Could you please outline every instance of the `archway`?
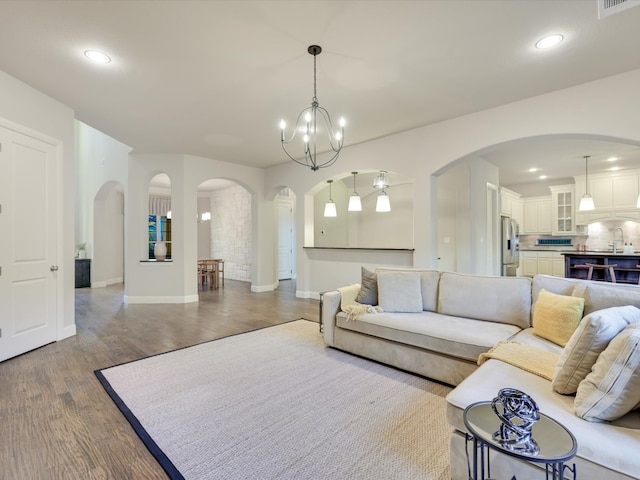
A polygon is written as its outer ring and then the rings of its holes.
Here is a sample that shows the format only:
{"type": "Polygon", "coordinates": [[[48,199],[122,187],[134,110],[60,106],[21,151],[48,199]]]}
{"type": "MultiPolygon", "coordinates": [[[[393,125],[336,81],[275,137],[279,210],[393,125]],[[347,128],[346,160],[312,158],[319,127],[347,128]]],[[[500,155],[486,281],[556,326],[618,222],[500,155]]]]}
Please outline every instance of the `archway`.
{"type": "Polygon", "coordinates": [[[93,207],[93,250],[91,254],[91,287],[105,287],[112,284],[124,283],[124,188],[119,182],[109,181],[100,188],[94,198],[93,207]]]}
{"type": "Polygon", "coordinates": [[[250,282],[251,278],[253,243],[252,238],[252,195],[245,187],[231,180],[217,178],[213,178],[200,183],[197,188],[197,220],[198,224],[197,241],[198,259],[215,258],[224,260],[225,278],[242,281],[250,282]]]}

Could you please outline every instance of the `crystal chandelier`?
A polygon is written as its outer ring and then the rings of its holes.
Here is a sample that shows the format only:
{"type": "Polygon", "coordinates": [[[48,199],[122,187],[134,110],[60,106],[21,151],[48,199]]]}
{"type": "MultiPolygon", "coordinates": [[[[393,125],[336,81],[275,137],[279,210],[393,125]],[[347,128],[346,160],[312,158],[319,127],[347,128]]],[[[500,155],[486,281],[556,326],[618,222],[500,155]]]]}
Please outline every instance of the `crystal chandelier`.
{"type": "Polygon", "coordinates": [[[341,117],[338,130],[334,128],[328,111],[319,105],[317,97],[316,70],[316,57],[321,53],[322,49],[319,45],[310,45],[307,52],[314,57],[314,91],[311,106],[304,109],[298,114],[293,131],[288,138],[285,134],[286,122],[282,119],[280,123],[281,135],[281,142],[283,149],[289,158],[295,162],[308,167],[313,171],[333,165],[337,159],[344,143],[344,131],[345,119],[341,117]],[[287,151],[287,145],[295,139],[298,134],[302,135],[303,144],[304,160],[299,159],[287,151]],[[318,163],[317,151],[332,151],[333,155],[328,160],[318,163]],[[323,139],[326,134],[326,141],[323,139]]]}

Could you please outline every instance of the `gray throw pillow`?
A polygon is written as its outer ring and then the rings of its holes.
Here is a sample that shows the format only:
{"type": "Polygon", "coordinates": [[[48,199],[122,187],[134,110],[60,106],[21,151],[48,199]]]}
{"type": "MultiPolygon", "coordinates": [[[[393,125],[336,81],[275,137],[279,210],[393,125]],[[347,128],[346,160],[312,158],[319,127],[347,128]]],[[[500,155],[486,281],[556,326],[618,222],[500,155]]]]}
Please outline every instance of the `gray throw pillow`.
{"type": "Polygon", "coordinates": [[[608,346],[610,341],[614,338],[629,324],[640,321],[640,309],[633,306],[616,307],[595,311],[583,318],[562,352],[555,370],[552,385],[555,391],[562,394],[573,394],[577,392],[578,386],[590,373],[600,354],[608,346]]]}
{"type": "Polygon", "coordinates": [[[378,296],[377,277],[376,273],[370,271],[361,266],[361,288],[356,298],[356,302],[361,304],[377,306],[378,304],[378,296]]]}
{"type": "Polygon", "coordinates": [[[398,272],[386,271],[378,273],[379,305],[385,312],[423,312],[421,286],[421,278],[419,272],[398,272]]]}
{"type": "Polygon", "coordinates": [[[640,369],[640,323],[632,323],[614,338],[599,356],[591,371],[578,387],[574,404],[576,415],[586,420],[594,422],[601,422],[614,421],[640,405],[640,377],[637,373],[640,369]]]}

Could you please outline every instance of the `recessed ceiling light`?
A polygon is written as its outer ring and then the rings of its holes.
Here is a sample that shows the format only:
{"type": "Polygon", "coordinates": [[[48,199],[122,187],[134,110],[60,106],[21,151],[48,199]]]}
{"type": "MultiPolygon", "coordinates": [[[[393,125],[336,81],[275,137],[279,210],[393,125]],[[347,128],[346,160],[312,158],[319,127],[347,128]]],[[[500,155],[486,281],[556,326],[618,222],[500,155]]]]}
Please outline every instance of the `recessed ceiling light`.
{"type": "Polygon", "coordinates": [[[548,36],[541,39],[535,44],[536,48],[541,49],[546,49],[551,48],[557,45],[563,41],[564,37],[559,34],[554,34],[548,36]]]}
{"type": "Polygon", "coordinates": [[[607,158],[607,161],[612,162],[614,162],[618,160],[618,158],[614,156],[607,158]]]}
{"type": "Polygon", "coordinates": [[[615,166],[608,169],[611,171],[617,171],[621,169],[623,167],[615,166]]]}
{"type": "Polygon", "coordinates": [[[94,50],[88,50],[84,52],[84,54],[87,58],[96,63],[106,64],[111,62],[111,58],[109,56],[102,52],[94,50]]]}
{"type": "Polygon", "coordinates": [[[531,173],[535,173],[534,172],[538,171],[538,168],[532,167],[534,168],[530,168],[528,171],[531,173]]]}
{"type": "Polygon", "coordinates": [[[547,175],[540,175],[538,178],[541,180],[543,180],[547,178],[547,175]]]}

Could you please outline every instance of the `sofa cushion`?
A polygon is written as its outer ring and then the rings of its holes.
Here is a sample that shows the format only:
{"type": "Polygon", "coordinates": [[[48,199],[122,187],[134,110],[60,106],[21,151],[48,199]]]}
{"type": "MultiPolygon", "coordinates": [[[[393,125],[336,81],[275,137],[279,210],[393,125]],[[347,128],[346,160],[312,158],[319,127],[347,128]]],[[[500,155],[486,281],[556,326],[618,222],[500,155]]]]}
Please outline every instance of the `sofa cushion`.
{"type": "Polygon", "coordinates": [[[378,299],[379,305],[385,312],[420,312],[423,310],[421,289],[421,283],[420,274],[415,272],[383,271],[377,274],[378,288],[378,299]]]}
{"type": "Polygon", "coordinates": [[[640,371],[640,323],[632,323],[614,338],[599,356],[591,371],[578,387],[575,400],[575,411],[578,416],[592,422],[603,422],[616,420],[638,406],[640,402],[640,375],[636,372],[640,371]]]}
{"type": "Polygon", "coordinates": [[[437,299],[440,276],[439,270],[419,269],[379,267],[375,270],[377,274],[387,272],[416,272],[420,274],[422,296],[423,310],[428,311],[436,311],[437,307],[437,299]]]}
{"type": "Polygon", "coordinates": [[[356,298],[356,302],[367,305],[378,305],[378,299],[377,278],[376,273],[370,271],[363,267],[361,267],[361,288],[356,298]]]}
{"type": "Polygon", "coordinates": [[[552,293],[569,296],[573,294],[575,287],[585,282],[584,280],[556,277],[540,274],[534,276],[532,280],[532,304],[535,306],[538,296],[541,290],[545,290],[552,293]]]}
{"type": "Polygon", "coordinates": [[[640,308],[640,289],[635,285],[625,285],[591,281],[591,282],[585,281],[575,288],[573,295],[579,296],[585,299],[585,309],[584,314],[586,315],[595,311],[611,307],[618,306],[632,305],[640,308]]]}
{"type": "Polygon", "coordinates": [[[502,340],[509,339],[520,330],[517,326],[448,316],[432,312],[424,312],[418,313],[392,313],[386,312],[374,314],[360,314],[356,321],[348,321],[346,314],[342,312],[337,315],[336,320],[338,327],[349,330],[436,352],[450,356],[464,359],[475,363],[481,353],[488,351],[492,346],[502,340]]]}
{"type": "Polygon", "coordinates": [[[599,355],[607,346],[611,340],[629,324],[640,320],[640,309],[633,306],[624,306],[595,311],[583,318],[561,354],[555,370],[552,385],[555,391],[562,394],[572,394],[576,393],[579,383],[589,374],[599,355]]]}
{"type": "Polygon", "coordinates": [[[531,303],[531,280],[526,277],[505,277],[470,275],[446,272],[442,272],[438,292],[438,313],[455,316],[511,324],[524,329],[530,327],[531,303]]]}
{"type": "Polygon", "coordinates": [[[539,294],[534,308],[533,319],[533,325],[534,333],[561,346],[565,346],[573,333],[576,329],[582,317],[584,306],[584,298],[553,294],[543,289],[539,294]]]}

